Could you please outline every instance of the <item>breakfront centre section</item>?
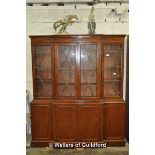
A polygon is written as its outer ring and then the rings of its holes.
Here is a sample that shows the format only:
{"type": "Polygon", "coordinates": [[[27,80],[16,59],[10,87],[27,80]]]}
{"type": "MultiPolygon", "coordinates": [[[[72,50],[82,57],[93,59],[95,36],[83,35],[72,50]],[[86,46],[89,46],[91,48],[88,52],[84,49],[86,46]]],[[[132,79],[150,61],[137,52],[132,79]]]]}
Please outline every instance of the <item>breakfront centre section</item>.
{"type": "Polygon", "coordinates": [[[52,35],[50,36],[30,36],[32,47],[32,60],[33,82],[33,94],[34,98],[31,104],[32,137],[32,146],[49,146],[50,143],[59,142],[74,143],[81,142],[92,143],[90,142],[105,143],[109,146],[116,146],[125,145],[125,111],[126,103],[124,97],[125,90],[124,81],[125,74],[124,55],[124,51],[125,35],[52,35]]]}

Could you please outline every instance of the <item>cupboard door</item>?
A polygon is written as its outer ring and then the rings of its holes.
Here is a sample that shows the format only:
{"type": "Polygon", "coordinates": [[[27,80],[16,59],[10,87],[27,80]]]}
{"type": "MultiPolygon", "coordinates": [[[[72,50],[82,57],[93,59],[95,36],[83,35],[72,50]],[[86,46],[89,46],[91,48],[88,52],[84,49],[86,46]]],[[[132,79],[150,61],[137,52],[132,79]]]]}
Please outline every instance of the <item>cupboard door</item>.
{"type": "Polygon", "coordinates": [[[55,140],[58,142],[72,142],[77,141],[77,106],[75,105],[71,105],[63,104],[61,105],[55,105],[55,140]]]}
{"type": "Polygon", "coordinates": [[[102,110],[102,106],[95,103],[93,104],[79,105],[79,114],[78,116],[79,140],[83,142],[100,141],[102,140],[102,110]]]}
{"type": "Polygon", "coordinates": [[[95,97],[96,98],[99,94],[97,89],[98,87],[99,78],[98,80],[99,74],[99,62],[98,55],[99,53],[98,48],[98,44],[96,43],[82,43],[84,44],[80,44],[80,83],[81,91],[80,96],[82,97],[93,98],[95,97]]]}
{"type": "Polygon", "coordinates": [[[60,97],[72,97],[72,98],[76,96],[76,44],[72,43],[58,43],[57,46],[57,73],[56,77],[57,81],[57,95],[60,97]]]}
{"type": "Polygon", "coordinates": [[[124,140],[125,128],[125,104],[121,104],[117,103],[113,104],[107,103],[109,104],[105,105],[105,136],[107,140],[124,140]]]}
{"type": "Polygon", "coordinates": [[[53,130],[51,126],[52,122],[52,109],[49,104],[43,103],[45,104],[35,104],[35,105],[33,104],[31,108],[31,113],[32,129],[32,141],[38,141],[51,140],[53,136],[53,130]]]}
{"type": "Polygon", "coordinates": [[[52,72],[51,74],[52,70],[51,63],[52,63],[51,46],[51,45],[37,45],[33,46],[33,55],[35,59],[34,63],[33,67],[34,65],[33,71],[34,69],[34,96],[37,98],[47,98],[47,97],[51,98],[52,96],[52,72]]]}
{"type": "Polygon", "coordinates": [[[123,77],[123,44],[119,43],[113,43],[109,44],[111,43],[104,45],[104,65],[103,63],[104,71],[104,88],[103,93],[104,91],[104,97],[122,97],[123,77]]]}

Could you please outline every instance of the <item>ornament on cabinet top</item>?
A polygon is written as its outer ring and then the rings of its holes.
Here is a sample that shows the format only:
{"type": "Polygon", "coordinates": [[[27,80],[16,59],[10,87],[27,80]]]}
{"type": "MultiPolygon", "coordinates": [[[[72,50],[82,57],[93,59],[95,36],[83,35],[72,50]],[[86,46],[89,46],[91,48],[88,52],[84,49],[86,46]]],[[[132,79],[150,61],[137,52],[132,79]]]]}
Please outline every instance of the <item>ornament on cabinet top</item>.
{"type": "Polygon", "coordinates": [[[90,34],[94,34],[95,32],[96,26],[94,12],[94,7],[92,6],[90,14],[88,18],[88,33],[90,34]]]}
{"type": "Polygon", "coordinates": [[[77,15],[69,15],[65,16],[63,19],[56,21],[53,25],[53,29],[55,30],[56,34],[68,34],[68,32],[66,30],[69,25],[71,26],[72,24],[78,21],[78,19],[77,15]]]}

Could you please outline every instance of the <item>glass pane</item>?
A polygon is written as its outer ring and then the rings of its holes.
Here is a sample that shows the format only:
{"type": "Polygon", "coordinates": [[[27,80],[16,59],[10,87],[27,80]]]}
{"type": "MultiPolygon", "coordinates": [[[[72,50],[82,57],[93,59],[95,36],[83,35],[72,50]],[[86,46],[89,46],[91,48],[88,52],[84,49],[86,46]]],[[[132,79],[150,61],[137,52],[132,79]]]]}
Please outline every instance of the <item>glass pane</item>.
{"type": "Polygon", "coordinates": [[[34,46],[35,60],[35,81],[36,81],[35,85],[36,89],[36,93],[35,96],[38,97],[51,97],[52,95],[52,88],[51,69],[51,46],[34,46]]]}
{"type": "Polygon", "coordinates": [[[97,45],[93,44],[82,44],[80,47],[81,51],[80,55],[81,59],[81,96],[86,97],[92,97],[96,96],[96,82],[97,66],[97,45]]]}
{"type": "Polygon", "coordinates": [[[52,90],[51,87],[51,81],[49,80],[44,80],[36,78],[36,97],[50,97],[51,95],[52,90]]]}
{"type": "Polygon", "coordinates": [[[76,45],[69,45],[65,44],[67,45],[59,45],[58,48],[58,62],[59,78],[59,95],[63,97],[68,97],[75,96],[75,74],[76,58],[76,45]]]}
{"type": "Polygon", "coordinates": [[[107,45],[105,46],[104,47],[104,96],[120,96],[121,82],[121,59],[122,45],[107,45]]]}
{"type": "Polygon", "coordinates": [[[104,92],[105,96],[120,96],[120,81],[105,81],[104,84],[104,92]]]}
{"type": "Polygon", "coordinates": [[[65,97],[69,96],[67,97],[71,96],[75,96],[75,85],[73,84],[60,84],[60,91],[59,89],[60,93],[60,96],[67,96],[65,97]]]}

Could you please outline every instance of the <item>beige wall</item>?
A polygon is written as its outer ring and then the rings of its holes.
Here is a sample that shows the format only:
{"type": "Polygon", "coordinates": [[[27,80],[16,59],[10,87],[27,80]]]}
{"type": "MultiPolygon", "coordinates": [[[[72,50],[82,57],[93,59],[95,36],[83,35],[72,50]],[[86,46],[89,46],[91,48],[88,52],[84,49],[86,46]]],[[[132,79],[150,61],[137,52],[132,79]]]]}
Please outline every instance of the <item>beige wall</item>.
{"type": "MultiPolygon", "coordinates": [[[[87,34],[87,25],[88,17],[90,10],[91,7],[89,6],[82,5],[78,5],[76,11],[74,7],[75,6],[69,5],[71,6],[40,6],[34,5],[36,6],[27,6],[26,10],[27,14],[26,21],[27,19],[27,34],[26,45],[27,49],[26,56],[27,60],[26,62],[27,67],[26,72],[27,75],[26,80],[27,78],[26,85],[28,90],[30,90],[30,97],[32,100],[32,78],[31,57],[31,48],[29,35],[50,35],[54,34],[53,26],[53,22],[54,22],[60,19],[66,15],[76,14],[79,18],[79,22],[78,23],[74,23],[72,26],[67,29],[69,34],[87,34]]],[[[96,29],[96,33],[99,34],[128,34],[128,3],[122,3],[121,5],[118,3],[110,3],[106,6],[105,4],[99,4],[95,5],[95,13],[96,29]],[[114,12],[110,11],[113,9],[117,10],[114,12]],[[122,18],[119,20],[120,16],[122,18]],[[106,23],[105,21],[106,18],[106,23]]]]}

